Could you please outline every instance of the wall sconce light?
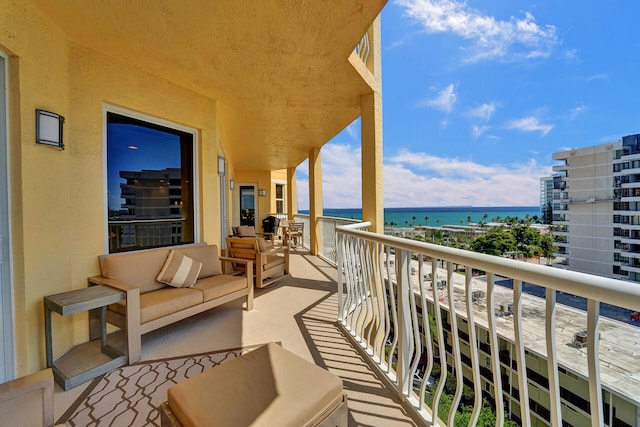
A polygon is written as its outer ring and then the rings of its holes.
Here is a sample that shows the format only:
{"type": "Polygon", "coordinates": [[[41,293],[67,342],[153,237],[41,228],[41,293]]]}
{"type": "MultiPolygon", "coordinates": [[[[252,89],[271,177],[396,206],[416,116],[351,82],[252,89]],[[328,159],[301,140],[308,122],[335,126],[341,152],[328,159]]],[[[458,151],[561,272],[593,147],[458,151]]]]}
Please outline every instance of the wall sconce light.
{"type": "Polygon", "coordinates": [[[233,190],[234,188],[234,179],[230,179],[230,190],[233,190]]]}
{"type": "Polygon", "coordinates": [[[36,109],[36,143],[48,145],[57,148],[61,150],[64,149],[63,138],[63,125],[65,120],[63,116],[50,112],[38,109],[36,109]]]}
{"type": "Polygon", "coordinates": [[[225,158],[222,156],[218,156],[218,175],[221,176],[225,176],[225,171],[226,167],[225,158]]]}
{"type": "Polygon", "coordinates": [[[258,194],[259,192],[259,196],[264,197],[266,196],[266,190],[264,189],[259,189],[258,194]]]}

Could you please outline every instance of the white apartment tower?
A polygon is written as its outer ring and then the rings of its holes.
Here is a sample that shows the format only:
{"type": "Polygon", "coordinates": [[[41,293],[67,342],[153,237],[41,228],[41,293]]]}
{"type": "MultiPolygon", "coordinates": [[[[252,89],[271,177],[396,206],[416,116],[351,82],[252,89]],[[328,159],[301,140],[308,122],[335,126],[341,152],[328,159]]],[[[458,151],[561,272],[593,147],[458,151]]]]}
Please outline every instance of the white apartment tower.
{"type": "Polygon", "coordinates": [[[540,218],[544,224],[551,224],[552,222],[553,205],[554,201],[553,182],[554,177],[552,176],[540,178],[540,218]]]}
{"type": "Polygon", "coordinates": [[[616,199],[614,203],[613,222],[613,242],[614,246],[613,271],[613,277],[636,282],[640,282],[640,133],[623,137],[621,147],[616,154],[613,171],[614,181],[614,195],[616,199]]]}
{"type": "Polygon", "coordinates": [[[622,143],[620,141],[611,143],[553,153],[553,159],[565,162],[554,167],[554,188],[553,219],[555,244],[558,249],[555,255],[566,260],[558,266],[573,270],[609,277],[626,278],[619,265],[614,266],[614,228],[618,227],[614,218],[614,206],[617,202],[614,185],[614,164],[620,162],[622,143]]]}

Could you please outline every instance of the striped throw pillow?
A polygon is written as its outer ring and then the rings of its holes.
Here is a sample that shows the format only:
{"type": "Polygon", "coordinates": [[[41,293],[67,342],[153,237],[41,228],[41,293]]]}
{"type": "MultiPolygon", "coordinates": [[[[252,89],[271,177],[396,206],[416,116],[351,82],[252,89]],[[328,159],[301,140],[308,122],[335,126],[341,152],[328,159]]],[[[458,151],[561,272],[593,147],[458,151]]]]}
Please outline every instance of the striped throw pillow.
{"type": "Polygon", "coordinates": [[[174,287],[192,287],[195,283],[202,267],[202,262],[196,260],[173,250],[171,250],[164,265],[157,278],[158,281],[174,287]]]}

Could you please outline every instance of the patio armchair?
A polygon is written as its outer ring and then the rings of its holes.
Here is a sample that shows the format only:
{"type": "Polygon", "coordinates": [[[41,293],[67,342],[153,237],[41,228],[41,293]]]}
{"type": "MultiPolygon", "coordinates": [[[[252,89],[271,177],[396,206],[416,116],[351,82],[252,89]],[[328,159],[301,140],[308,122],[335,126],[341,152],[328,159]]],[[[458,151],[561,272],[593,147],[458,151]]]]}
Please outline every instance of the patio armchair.
{"type": "Polygon", "coordinates": [[[287,236],[287,240],[290,247],[293,246],[297,248],[299,245],[303,246],[304,242],[304,223],[300,222],[292,222],[288,224],[287,236]]]}
{"type": "Polygon", "coordinates": [[[247,238],[245,237],[254,238],[259,237],[264,238],[265,242],[269,242],[269,245],[272,246],[275,239],[275,233],[265,233],[257,232],[254,226],[248,226],[244,225],[242,226],[232,226],[232,231],[233,235],[228,237],[238,237],[247,238]]]}
{"type": "MultiPolygon", "coordinates": [[[[231,237],[226,239],[228,256],[232,258],[248,259],[254,261],[253,264],[256,287],[263,288],[272,284],[287,276],[289,271],[289,247],[284,245],[280,247],[268,247],[264,239],[259,237],[231,237]]],[[[244,265],[242,264],[232,263],[234,271],[243,271],[244,265]]]]}

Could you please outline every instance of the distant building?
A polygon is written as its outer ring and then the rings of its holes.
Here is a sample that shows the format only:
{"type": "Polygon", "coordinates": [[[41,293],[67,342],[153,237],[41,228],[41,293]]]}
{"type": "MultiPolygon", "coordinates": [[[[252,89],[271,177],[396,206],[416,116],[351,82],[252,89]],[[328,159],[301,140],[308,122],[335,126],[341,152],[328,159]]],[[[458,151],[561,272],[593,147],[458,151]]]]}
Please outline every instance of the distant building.
{"type": "Polygon", "coordinates": [[[551,224],[553,220],[553,204],[554,200],[553,183],[553,175],[548,177],[544,177],[540,179],[540,219],[543,224],[551,224]]]}
{"type": "Polygon", "coordinates": [[[109,217],[109,244],[110,252],[148,247],[152,245],[160,246],[177,244],[193,239],[191,228],[187,227],[183,214],[183,188],[181,178],[181,168],[168,168],[161,170],[122,171],[118,174],[127,182],[120,184],[122,203],[120,211],[112,212],[113,216],[109,217]]]}
{"type": "Polygon", "coordinates": [[[640,150],[638,146],[639,135],[623,136],[622,141],[553,153],[553,159],[564,163],[553,168],[558,174],[552,178],[554,187],[553,219],[555,244],[558,249],[555,255],[564,258],[564,266],[569,269],[604,276],[640,282],[640,240],[633,240],[640,235],[640,231],[635,231],[636,224],[640,225],[640,203],[633,201],[640,196],[640,150]]]}
{"type": "Polygon", "coordinates": [[[128,212],[123,219],[177,218],[182,218],[182,193],[181,168],[170,168],[161,170],[120,171],[120,177],[127,181],[121,184],[121,196],[125,201],[121,207],[128,212]]]}

